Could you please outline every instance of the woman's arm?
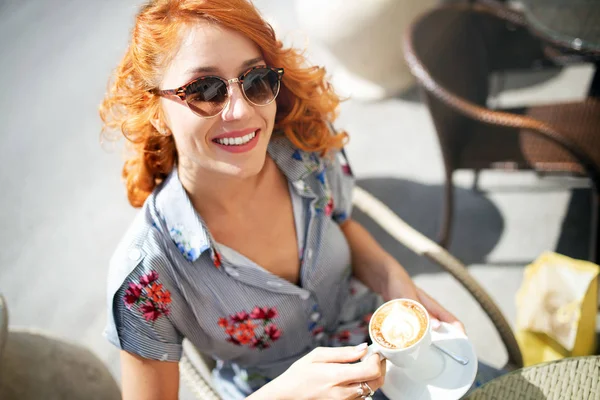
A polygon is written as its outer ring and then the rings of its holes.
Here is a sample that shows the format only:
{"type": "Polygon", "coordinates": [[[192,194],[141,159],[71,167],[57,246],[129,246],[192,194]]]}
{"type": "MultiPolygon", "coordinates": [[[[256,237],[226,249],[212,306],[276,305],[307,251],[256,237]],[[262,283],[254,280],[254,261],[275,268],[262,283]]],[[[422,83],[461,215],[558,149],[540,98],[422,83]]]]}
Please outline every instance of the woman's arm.
{"type": "Polygon", "coordinates": [[[340,226],[350,246],[354,276],[364,283],[369,288],[382,296],[385,301],[401,296],[405,298],[418,299],[416,286],[404,268],[388,253],[382,248],[362,225],[352,219],[348,219],[340,226]]]}
{"type": "Polygon", "coordinates": [[[122,379],[122,399],[127,400],[177,400],[179,387],[179,364],[175,362],[166,362],[147,359],[122,350],[121,355],[122,379]]]}
{"type": "Polygon", "coordinates": [[[385,302],[395,298],[409,298],[417,301],[424,305],[432,317],[434,330],[439,325],[439,321],[450,323],[465,331],[463,324],[452,314],[443,307],[435,300],[421,289],[416,286],[404,268],[388,253],[380,246],[366,229],[359,223],[349,218],[340,226],[350,245],[354,275],[369,288],[383,297],[385,302]]]}

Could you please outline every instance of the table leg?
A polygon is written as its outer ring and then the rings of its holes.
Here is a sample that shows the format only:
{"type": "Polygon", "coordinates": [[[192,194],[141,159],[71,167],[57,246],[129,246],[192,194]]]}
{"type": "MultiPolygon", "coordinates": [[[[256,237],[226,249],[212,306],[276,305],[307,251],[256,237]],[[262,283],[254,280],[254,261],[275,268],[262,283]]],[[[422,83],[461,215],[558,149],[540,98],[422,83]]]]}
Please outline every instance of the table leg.
{"type": "Polygon", "coordinates": [[[600,99],[600,61],[596,61],[594,65],[595,65],[595,71],[590,87],[588,94],[589,97],[594,97],[592,98],[600,99]]]}

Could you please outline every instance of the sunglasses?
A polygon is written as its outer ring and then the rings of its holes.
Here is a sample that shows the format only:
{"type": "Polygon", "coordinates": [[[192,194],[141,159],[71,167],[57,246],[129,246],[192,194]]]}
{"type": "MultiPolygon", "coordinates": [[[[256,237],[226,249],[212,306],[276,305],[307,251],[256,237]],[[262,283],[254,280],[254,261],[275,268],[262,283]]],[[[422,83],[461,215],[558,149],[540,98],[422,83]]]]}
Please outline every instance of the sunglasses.
{"type": "Polygon", "coordinates": [[[231,83],[239,83],[245,98],[248,102],[256,106],[265,106],[273,102],[279,93],[281,80],[284,72],[283,68],[275,68],[263,66],[256,66],[246,71],[238,77],[227,80],[217,76],[204,76],[191,81],[177,89],[165,90],[153,90],[152,92],[160,96],[178,96],[196,114],[204,118],[216,117],[227,105],[231,99],[230,88],[231,83]]]}

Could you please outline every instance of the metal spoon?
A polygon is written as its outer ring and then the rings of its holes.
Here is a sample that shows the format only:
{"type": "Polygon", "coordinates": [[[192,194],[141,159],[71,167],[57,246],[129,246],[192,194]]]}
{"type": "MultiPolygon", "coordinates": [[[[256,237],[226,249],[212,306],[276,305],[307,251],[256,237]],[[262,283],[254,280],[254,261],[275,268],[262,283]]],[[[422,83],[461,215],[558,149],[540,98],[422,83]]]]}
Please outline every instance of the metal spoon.
{"type": "Polygon", "coordinates": [[[466,365],[469,363],[469,359],[461,357],[455,354],[454,354],[443,348],[434,343],[432,343],[433,346],[457,362],[462,365],[466,365]]]}

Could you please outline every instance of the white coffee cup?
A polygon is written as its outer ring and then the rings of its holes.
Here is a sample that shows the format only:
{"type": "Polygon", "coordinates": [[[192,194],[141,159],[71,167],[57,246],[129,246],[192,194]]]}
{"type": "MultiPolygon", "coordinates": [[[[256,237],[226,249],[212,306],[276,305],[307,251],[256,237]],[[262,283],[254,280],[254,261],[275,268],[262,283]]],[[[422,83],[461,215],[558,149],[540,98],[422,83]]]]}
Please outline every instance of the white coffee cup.
{"type": "Polygon", "coordinates": [[[444,361],[441,354],[431,346],[432,341],[431,336],[431,326],[429,314],[423,305],[411,299],[395,299],[381,305],[374,313],[369,324],[369,332],[372,342],[368,349],[367,355],[362,358],[365,359],[373,354],[377,353],[384,357],[397,367],[401,368],[408,377],[415,381],[421,381],[430,379],[440,374],[444,366],[444,361]],[[379,343],[372,333],[373,323],[379,311],[393,304],[395,302],[408,302],[413,304],[421,310],[425,316],[427,325],[423,334],[420,339],[406,347],[389,348],[379,343]]]}

